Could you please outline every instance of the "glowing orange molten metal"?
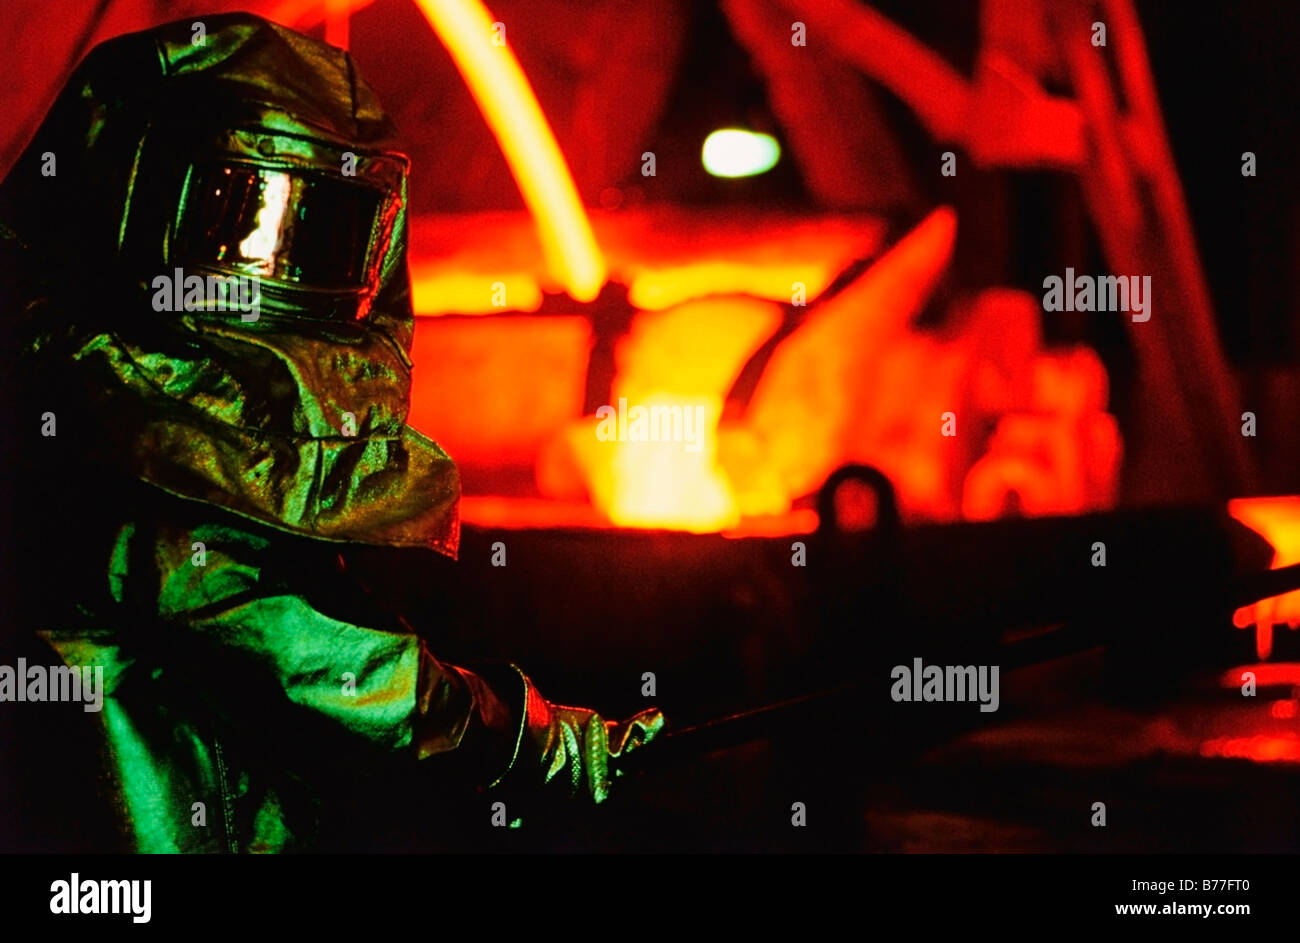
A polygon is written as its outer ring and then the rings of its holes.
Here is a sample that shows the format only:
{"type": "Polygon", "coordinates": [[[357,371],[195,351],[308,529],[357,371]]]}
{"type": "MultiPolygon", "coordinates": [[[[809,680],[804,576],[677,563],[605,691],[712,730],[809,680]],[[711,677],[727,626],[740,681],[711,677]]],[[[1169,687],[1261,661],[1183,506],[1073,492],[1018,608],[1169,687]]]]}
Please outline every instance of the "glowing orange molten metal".
{"type": "MultiPolygon", "coordinates": [[[[1237,499],[1229,502],[1228,511],[1238,521],[1260,534],[1274,547],[1275,555],[1270,566],[1274,569],[1300,562],[1300,496],[1237,499]]],[[[1267,659],[1272,652],[1273,625],[1285,623],[1293,630],[1300,626],[1300,590],[1279,595],[1239,609],[1234,613],[1233,622],[1239,628],[1255,627],[1258,658],[1267,659]]]]}
{"type": "MultiPolygon", "coordinates": [[[[618,525],[715,531],[736,526],[742,517],[784,514],[796,497],[814,490],[833,469],[849,459],[852,432],[861,415],[860,378],[864,356],[878,351],[885,340],[898,334],[915,314],[950,257],[955,231],[955,214],[945,208],[935,212],[851,286],[816,312],[777,349],[753,397],[748,415],[722,421],[721,404],[748,359],[781,323],[781,308],[759,297],[716,297],[678,303],[664,310],[640,312],[616,353],[619,435],[605,435],[590,417],[570,427],[566,439],[577,471],[596,507],[618,525]],[[650,422],[640,431],[621,414],[639,409],[648,417],[674,409],[698,416],[692,441],[666,434],[650,422]]],[[[829,282],[823,266],[774,272],[788,296],[800,302],[810,283],[819,291],[829,282]]],[[[659,300],[699,280],[700,266],[686,269],[677,285],[660,278],[659,300]]],[[[643,276],[637,296],[649,295],[643,276]]],[[[779,290],[769,277],[767,292],[779,290]]]]}
{"type": "Polygon", "coordinates": [[[622,526],[659,527],[705,532],[735,527],[743,510],[719,462],[719,426],[723,398],[745,362],[779,323],[779,309],[768,301],[724,298],[693,301],[663,312],[642,312],[617,349],[613,403],[567,428],[565,438],[577,477],[581,478],[594,505],[613,522],[622,526]]]}
{"type": "Polygon", "coordinates": [[[606,278],[607,272],[568,168],[533,91],[499,27],[480,0],[416,0],[419,7],[452,58],[502,150],[527,205],[535,215],[550,270],[572,297],[584,302],[595,298],[606,278]]]}
{"type": "Polygon", "coordinates": [[[743,412],[722,414],[725,399],[747,361],[782,325],[781,291],[796,312],[806,290],[812,303],[832,280],[827,266],[788,261],[742,286],[730,278],[740,267],[702,263],[635,273],[631,297],[640,309],[616,351],[615,402],[566,427],[559,443],[538,460],[540,490],[556,498],[583,493],[608,520],[623,526],[715,531],[788,514],[796,500],[817,490],[835,468],[854,461],[877,466],[894,482],[905,514],[935,520],[998,517],[1013,509],[1025,514],[1078,513],[1111,505],[1121,445],[1113,417],[1105,413],[1108,380],[1097,356],[1087,348],[1043,349],[1037,300],[1022,291],[987,289],[939,330],[918,330],[913,323],[949,263],[957,228],[953,211],[937,209],[848,286],[810,311],[773,352],[743,412]],[[663,416],[697,416],[686,437],[661,429],[663,416]],[[953,416],[953,432],[944,432],[947,415],[953,416]]]}

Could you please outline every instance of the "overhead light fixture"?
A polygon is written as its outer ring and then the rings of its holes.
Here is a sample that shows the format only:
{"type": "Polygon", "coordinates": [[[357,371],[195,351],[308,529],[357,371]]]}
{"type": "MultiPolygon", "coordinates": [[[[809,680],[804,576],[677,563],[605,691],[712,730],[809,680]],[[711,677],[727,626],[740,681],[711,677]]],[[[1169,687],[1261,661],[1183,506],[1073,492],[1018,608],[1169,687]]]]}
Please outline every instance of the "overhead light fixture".
{"type": "Polygon", "coordinates": [[[709,134],[703,144],[702,161],[707,172],[713,176],[733,178],[758,175],[771,169],[780,158],[780,146],[775,138],[766,134],[738,129],[720,129],[709,134]]]}

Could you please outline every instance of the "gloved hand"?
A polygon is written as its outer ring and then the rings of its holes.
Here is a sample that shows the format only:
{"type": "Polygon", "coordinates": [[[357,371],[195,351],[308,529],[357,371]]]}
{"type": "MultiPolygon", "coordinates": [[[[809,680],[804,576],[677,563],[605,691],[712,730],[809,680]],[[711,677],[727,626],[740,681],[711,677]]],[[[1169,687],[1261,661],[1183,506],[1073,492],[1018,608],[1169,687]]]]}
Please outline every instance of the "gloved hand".
{"type": "Polygon", "coordinates": [[[442,754],[441,766],[455,777],[528,802],[587,798],[596,804],[607,800],[613,778],[620,776],[619,761],[660,734],[666,721],[659,709],[643,710],[625,722],[607,721],[594,710],[558,705],[547,701],[524,673],[512,664],[479,664],[470,669],[441,665],[425,653],[429,686],[418,702],[425,705],[426,722],[416,727],[420,757],[442,754]]]}
{"type": "Polygon", "coordinates": [[[646,709],[624,722],[607,721],[593,710],[556,705],[545,700],[525,675],[527,691],[525,713],[515,765],[529,779],[538,774],[545,789],[566,793],[568,797],[589,796],[594,803],[601,803],[608,797],[612,780],[619,775],[618,761],[629,752],[642,746],[660,733],[665,725],[665,718],[658,709],[646,709]]]}

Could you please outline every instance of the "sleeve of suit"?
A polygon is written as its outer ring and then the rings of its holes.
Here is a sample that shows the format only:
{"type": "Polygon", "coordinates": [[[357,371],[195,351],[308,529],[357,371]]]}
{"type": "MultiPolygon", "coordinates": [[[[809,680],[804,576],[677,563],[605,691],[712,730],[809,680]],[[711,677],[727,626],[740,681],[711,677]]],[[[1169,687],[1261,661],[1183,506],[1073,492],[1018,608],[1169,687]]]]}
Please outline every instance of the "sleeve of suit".
{"type": "Polygon", "coordinates": [[[652,739],[665,725],[658,710],[647,710],[622,723],[607,721],[594,711],[548,703],[525,674],[512,665],[485,665],[472,670],[438,660],[418,635],[349,600],[336,586],[345,581],[328,567],[336,557],[294,540],[288,547],[276,535],[223,523],[181,526],[164,524],[136,536],[135,559],[151,572],[145,580],[157,615],[157,630],[180,658],[194,666],[205,697],[226,713],[249,723],[285,723],[288,730],[324,731],[332,746],[403,754],[442,767],[447,774],[484,789],[496,786],[601,802],[608,796],[620,757],[652,739]]]}

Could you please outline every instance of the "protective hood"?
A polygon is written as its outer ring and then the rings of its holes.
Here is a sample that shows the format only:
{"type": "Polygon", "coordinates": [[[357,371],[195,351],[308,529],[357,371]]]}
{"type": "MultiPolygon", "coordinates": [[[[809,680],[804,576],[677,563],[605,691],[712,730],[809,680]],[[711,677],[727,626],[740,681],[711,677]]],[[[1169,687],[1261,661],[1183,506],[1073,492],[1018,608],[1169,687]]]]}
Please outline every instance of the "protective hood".
{"type": "Polygon", "coordinates": [[[346,53],[249,14],[187,20],[111,40],[95,48],[71,78],[23,156],[0,187],[0,241],[21,259],[15,310],[3,313],[19,331],[23,352],[99,434],[91,460],[109,462],[150,485],[307,537],[390,546],[425,546],[455,557],[458,541],[459,478],[453,462],[436,444],[407,426],[413,325],[407,263],[406,158],[398,149],[394,129],[346,53]]]}

